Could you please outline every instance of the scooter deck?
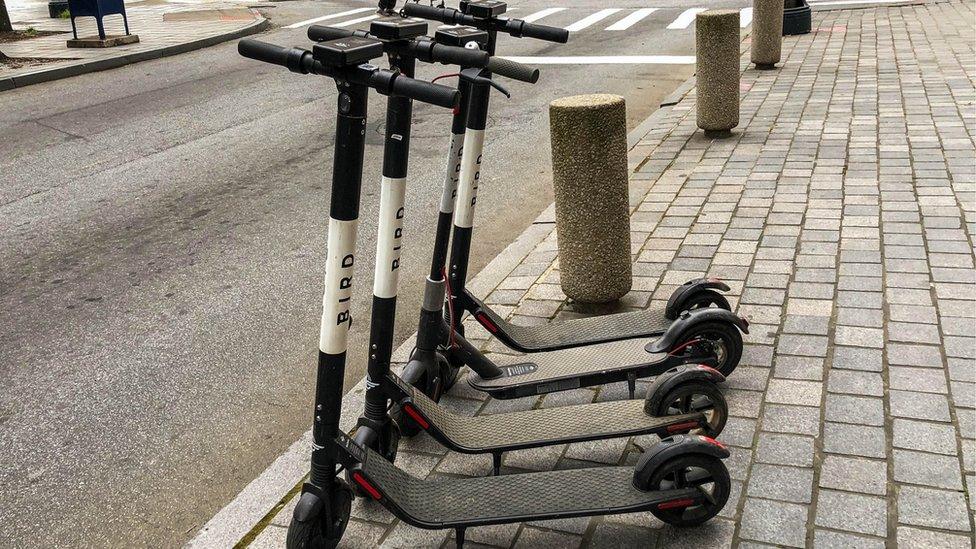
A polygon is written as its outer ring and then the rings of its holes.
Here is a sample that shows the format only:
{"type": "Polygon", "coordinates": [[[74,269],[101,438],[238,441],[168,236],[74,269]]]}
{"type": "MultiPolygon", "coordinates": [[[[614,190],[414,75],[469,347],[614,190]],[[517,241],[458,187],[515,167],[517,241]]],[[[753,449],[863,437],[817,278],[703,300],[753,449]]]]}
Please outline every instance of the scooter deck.
{"type": "Polygon", "coordinates": [[[558,518],[626,513],[650,510],[663,502],[700,496],[698,488],[643,492],[633,486],[634,467],[620,466],[565,470],[460,479],[420,480],[402,471],[370,449],[365,449],[360,471],[377,491],[372,497],[378,499],[398,517],[411,525],[429,529],[474,526],[558,518]]]}
{"type": "Polygon", "coordinates": [[[610,314],[556,322],[552,322],[537,326],[526,326],[510,323],[485,306],[479,310],[499,329],[495,336],[503,337],[512,348],[521,352],[540,352],[636,338],[657,336],[663,333],[672,322],[665,315],[664,308],[652,308],[638,311],[610,314]]]}
{"type": "Polygon", "coordinates": [[[675,365],[667,353],[648,353],[644,348],[645,342],[632,340],[597,344],[589,346],[517,356],[492,355],[492,360],[502,369],[503,375],[489,379],[484,379],[473,373],[468,374],[468,382],[473,388],[485,392],[496,398],[507,399],[553,392],[653,376],[675,365]]]}
{"type": "Polygon", "coordinates": [[[643,411],[644,400],[626,400],[595,403],[480,416],[460,416],[442,408],[421,392],[413,389],[413,405],[432,423],[429,432],[451,450],[466,453],[493,453],[573,442],[651,434],[655,434],[663,438],[678,432],[685,432],[697,426],[703,414],[695,413],[658,417],[650,416],[643,411]]]}

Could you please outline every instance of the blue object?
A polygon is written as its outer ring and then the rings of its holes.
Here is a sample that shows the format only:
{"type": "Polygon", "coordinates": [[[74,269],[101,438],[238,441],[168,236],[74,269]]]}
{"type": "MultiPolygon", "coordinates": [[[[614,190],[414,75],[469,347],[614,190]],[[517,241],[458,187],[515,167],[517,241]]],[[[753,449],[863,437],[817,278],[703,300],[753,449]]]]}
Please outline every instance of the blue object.
{"type": "Polygon", "coordinates": [[[124,4],[124,0],[68,0],[68,5],[74,38],[78,39],[77,31],[75,23],[75,18],[80,17],[90,16],[95,18],[98,30],[99,38],[104,41],[106,37],[102,20],[106,15],[118,14],[122,16],[126,35],[130,35],[124,4]]]}

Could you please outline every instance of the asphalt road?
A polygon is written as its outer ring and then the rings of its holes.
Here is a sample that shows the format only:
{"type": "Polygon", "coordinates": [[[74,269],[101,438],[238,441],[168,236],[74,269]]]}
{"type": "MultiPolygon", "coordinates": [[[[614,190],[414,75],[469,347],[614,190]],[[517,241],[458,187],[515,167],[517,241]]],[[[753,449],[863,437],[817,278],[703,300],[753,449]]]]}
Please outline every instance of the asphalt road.
{"type": "MultiPolygon", "coordinates": [[[[0,517],[2,546],[173,546],[182,543],[308,427],[324,259],[335,96],[332,82],[240,58],[232,42],[200,51],[2,93],[0,97],[0,517]]],[[[553,97],[603,91],[625,96],[632,128],[693,71],[693,65],[545,65],[539,85],[509,84],[514,98],[493,97],[471,270],[475,274],[551,202],[547,104],[553,97]]],[[[397,343],[414,331],[440,191],[450,113],[421,104],[415,108],[397,343]]],[[[619,1],[621,12],[575,33],[567,46],[503,38],[498,51],[518,56],[693,55],[695,28],[665,29],[687,5],[619,1]],[[603,30],[634,9],[658,5],[662,9],[624,31],[603,30]]],[[[382,99],[371,101],[355,313],[347,387],[362,377],[382,150],[382,99]]],[[[280,26],[373,3],[284,1],[262,9],[280,26]]],[[[566,2],[565,10],[537,22],[566,26],[609,6],[605,1],[566,2]]],[[[283,45],[307,45],[303,28],[267,31],[261,38],[283,45]]],[[[514,18],[555,5],[544,0],[512,1],[514,18]]],[[[447,70],[427,67],[419,75],[430,78],[447,70]]],[[[747,5],[724,0],[700,5],[747,5]]]]}

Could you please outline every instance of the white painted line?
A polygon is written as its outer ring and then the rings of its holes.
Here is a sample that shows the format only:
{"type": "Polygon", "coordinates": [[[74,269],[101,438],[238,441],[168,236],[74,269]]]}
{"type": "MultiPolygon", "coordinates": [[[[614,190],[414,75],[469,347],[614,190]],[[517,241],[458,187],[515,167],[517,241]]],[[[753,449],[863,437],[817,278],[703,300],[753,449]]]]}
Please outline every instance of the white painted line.
{"type": "Polygon", "coordinates": [[[561,57],[505,56],[504,59],[526,64],[543,65],[547,64],[562,65],[623,64],[695,64],[695,56],[659,55],[645,55],[643,56],[575,56],[561,57]]]}
{"type": "Polygon", "coordinates": [[[355,19],[332,25],[332,26],[337,27],[345,27],[372,20],[376,19],[380,16],[376,14],[373,15],[355,19]]]}
{"type": "Polygon", "coordinates": [[[697,14],[707,10],[707,8],[692,8],[684,11],[670,24],[665,28],[672,30],[685,29],[693,23],[697,14]]]}
{"type": "Polygon", "coordinates": [[[809,3],[811,7],[820,6],[845,5],[878,4],[897,3],[904,3],[912,1],[910,0],[844,0],[842,1],[812,2],[809,3]]]}
{"type": "Polygon", "coordinates": [[[642,8],[635,11],[626,17],[606,28],[605,30],[612,31],[626,30],[646,17],[658,9],[659,8],[642,8]]]}
{"type": "Polygon", "coordinates": [[[525,22],[534,22],[548,16],[565,10],[567,8],[558,7],[554,8],[547,8],[531,14],[521,19],[525,22]]]}
{"type": "Polygon", "coordinates": [[[740,12],[740,28],[744,28],[748,26],[751,22],[753,17],[753,8],[749,7],[743,8],[740,12]]]}
{"type": "Polygon", "coordinates": [[[574,32],[582,30],[617,12],[622,10],[618,8],[607,8],[599,11],[565,28],[570,32],[574,32]]]}
{"type": "Polygon", "coordinates": [[[376,8],[368,7],[366,8],[358,8],[339,13],[319,17],[291,24],[284,27],[289,29],[302,27],[325,20],[334,19],[368,11],[374,11],[376,8]]]}

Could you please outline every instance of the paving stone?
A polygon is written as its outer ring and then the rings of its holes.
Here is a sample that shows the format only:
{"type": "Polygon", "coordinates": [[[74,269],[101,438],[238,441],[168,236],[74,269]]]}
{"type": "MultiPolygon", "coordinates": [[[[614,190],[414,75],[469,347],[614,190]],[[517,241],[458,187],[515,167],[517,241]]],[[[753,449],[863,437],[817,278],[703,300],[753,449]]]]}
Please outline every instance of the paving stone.
{"type": "Polygon", "coordinates": [[[813,469],[801,468],[764,464],[759,463],[753,466],[749,481],[748,495],[751,496],[797,503],[810,503],[812,494],[813,469]]]}
{"type": "Polygon", "coordinates": [[[805,524],[807,519],[808,509],[806,505],[793,504],[754,498],[747,498],[743,511],[740,527],[740,534],[742,538],[765,542],[781,546],[804,547],[806,534],[805,524]]]}
{"type": "Polygon", "coordinates": [[[776,348],[778,352],[784,354],[805,356],[822,357],[826,356],[828,341],[827,337],[800,335],[782,335],[776,348]]]}
{"type": "Polygon", "coordinates": [[[834,350],[830,368],[836,368],[880,372],[882,371],[883,357],[881,350],[851,347],[836,346],[834,350]]]}
{"type": "Polygon", "coordinates": [[[821,402],[821,398],[823,386],[820,382],[778,379],[771,379],[767,388],[766,395],[766,401],[774,403],[813,406],[819,406],[821,402]]]}
{"type": "Polygon", "coordinates": [[[887,349],[888,361],[890,365],[898,365],[918,367],[942,368],[943,364],[940,348],[932,346],[909,345],[894,343],[889,345],[887,349]]]}
{"type": "Polygon", "coordinates": [[[819,483],[821,487],[884,496],[887,491],[887,462],[866,459],[833,455],[827,455],[822,463],[819,483]]]}
{"type": "Polygon", "coordinates": [[[584,547],[596,549],[624,549],[632,547],[653,547],[658,537],[658,532],[645,528],[605,521],[598,524],[584,547]]]}
{"type": "Polygon", "coordinates": [[[823,527],[878,536],[885,536],[887,531],[887,506],[884,499],[858,494],[828,490],[821,490],[818,496],[815,524],[823,527]]]}
{"type": "Polygon", "coordinates": [[[575,517],[566,519],[556,519],[540,521],[532,521],[525,523],[531,526],[544,529],[561,531],[578,535],[582,535],[586,531],[591,520],[591,517],[575,517]]]}
{"type": "Polygon", "coordinates": [[[851,425],[829,422],[824,424],[824,436],[823,440],[824,452],[869,457],[882,458],[886,456],[885,434],[883,428],[859,425],[851,425]]]}
{"type": "Polygon", "coordinates": [[[833,549],[845,549],[849,548],[860,549],[880,549],[885,547],[885,541],[881,539],[821,529],[816,529],[814,535],[814,548],[833,549]]]}
{"type": "Polygon", "coordinates": [[[801,467],[812,467],[814,450],[812,438],[802,436],[768,433],[760,433],[756,454],[757,462],[784,465],[791,465],[801,467]]]}
{"type": "Polygon", "coordinates": [[[775,377],[792,379],[821,381],[823,377],[824,359],[817,357],[805,357],[785,355],[776,356],[775,363],[775,377]]]}
{"type": "Polygon", "coordinates": [[[914,419],[946,422],[950,421],[948,401],[945,396],[936,394],[907,391],[891,390],[889,394],[889,404],[892,416],[914,419]]]}
{"type": "Polygon", "coordinates": [[[532,548],[545,547],[553,549],[576,549],[582,545],[582,538],[574,535],[553,531],[546,531],[528,527],[524,527],[520,532],[512,548],[532,548]]]}
{"type": "Polygon", "coordinates": [[[900,525],[897,529],[897,542],[900,547],[908,547],[948,549],[971,549],[972,545],[972,540],[964,535],[953,534],[945,532],[938,532],[930,530],[924,530],[900,525]]]}
{"type": "Polygon", "coordinates": [[[380,547],[389,548],[438,547],[446,541],[452,532],[448,530],[429,530],[416,528],[399,521],[383,541],[380,547]]]}
{"type": "MultiPolygon", "coordinates": [[[[829,324],[830,320],[829,315],[825,316],[811,316],[807,313],[802,314],[798,314],[791,310],[788,305],[788,313],[782,324],[782,332],[790,334],[798,334],[826,336],[829,332],[829,324]]],[[[797,300],[789,300],[790,305],[797,300]]]]}
{"type": "Polygon", "coordinates": [[[735,530],[735,524],[727,520],[714,518],[706,523],[692,528],[677,528],[669,526],[664,527],[660,534],[661,546],[671,548],[696,549],[708,546],[722,547],[731,546],[735,530]]]}
{"type": "Polygon", "coordinates": [[[921,452],[906,451],[897,449],[893,451],[894,473],[894,478],[896,482],[921,485],[954,490],[962,490],[963,485],[958,460],[955,456],[945,456],[921,452]]]}
{"type": "Polygon", "coordinates": [[[893,439],[892,443],[894,447],[957,456],[956,433],[952,424],[924,422],[896,418],[893,422],[893,439]]]}
{"type": "Polygon", "coordinates": [[[888,368],[889,382],[890,389],[910,390],[942,394],[948,393],[948,389],[945,379],[945,374],[943,371],[927,368],[916,368],[892,366],[888,368]]]}
{"type": "Polygon", "coordinates": [[[878,348],[879,349],[884,346],[884,334],[883,330],[876,328],[867,328],[851,326],[837,326],[835,330],[834,339],[835,344],[860,347],[878,348]]]}
{"type": "Polygon", "coordinates": [[[935,528],[954,531],[970,532],[970,519],[964,495],[960,492],[954,492],[911,486],[903,486],[899,488],[897,500],[898,520],[900,524],[935,528]]]}
{"type": "Polygon", "coordinates": [[[763,413],[763,429],[772,432],[798,434],[813,436],[818,435],[820,428],[820,411],[814,408],[798,406],[767,404],[763,413]]]}
{"type": "Polygon", "coordinates": [[[474,527],[466,529],[465,536],[466,543],[476,543],[501,547],[509,547],[517,535],[522,525],[519,523],[511,523],[509,524],[503,524],[486,526],[474,527]]]}
{"type": "Polygon", "coordinates": [[[880,374],[875,373],[834,369],[829,372],[827,387],[828,392],[881,397],[884,393],[883,380],[880,374]]]}

